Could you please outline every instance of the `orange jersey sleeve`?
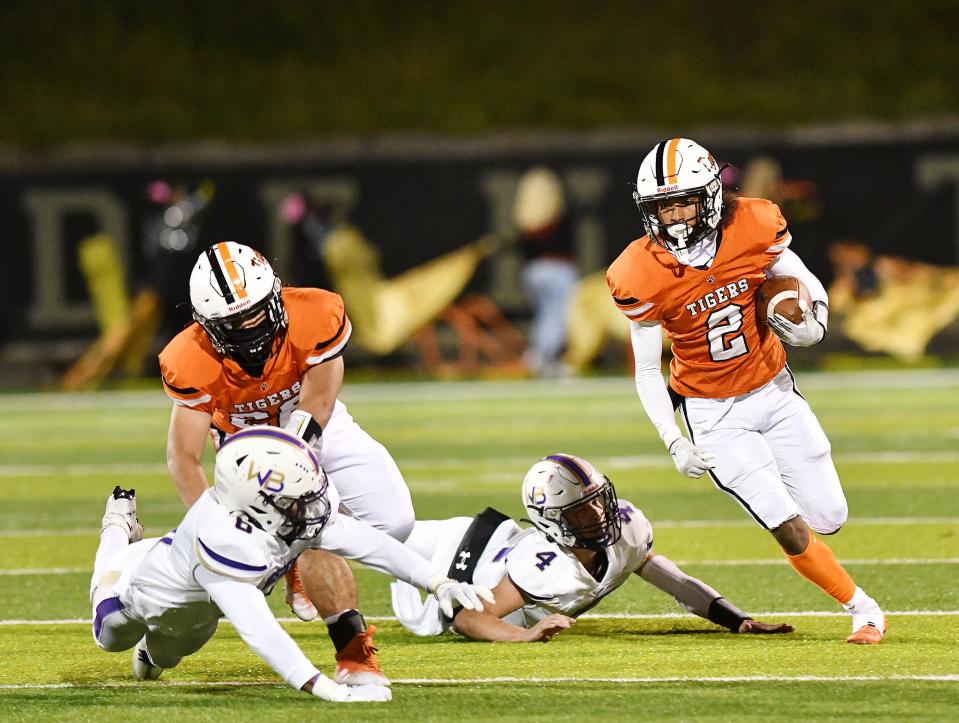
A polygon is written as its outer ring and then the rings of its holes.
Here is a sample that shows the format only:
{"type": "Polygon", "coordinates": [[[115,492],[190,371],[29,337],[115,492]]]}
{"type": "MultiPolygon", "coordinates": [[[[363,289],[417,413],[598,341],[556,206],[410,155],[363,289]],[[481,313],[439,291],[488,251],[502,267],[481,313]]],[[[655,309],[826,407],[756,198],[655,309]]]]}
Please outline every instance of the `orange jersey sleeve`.
{"type": "Polygon", "coordinates": [[[634,241],[609,268],[607,280],[616,305],[629,318],[636,321],[659,321],[672,345],[673,358],[670,365],[670,386],[681,395],[694,397],[721,398],[739,395],[757,388],[772,379],[785,365],[785,352],[780,341],[769,329],[757,325],[755,310],[755,292],[765,279],[765,270],[791,241],[786,223],[775,205],[763,199],[739,199],[732,221],[722,230],[717,253],[710,268],[700,269],[681,265],[664,249],[644,238],[634,241]]]}
{"type": "Polygon", "coordinates": [[[252,377],[232,360],[217,353],[202,328],[194,323],[172,340],[159,356],[164,389],[174,402],[212,415],[212,426],[224,433],[231,434],[245,427],[260,424],[283,425],[297,405],[303,376],[308,369],[342,354],[350,336],[351,328],[341,297],[332,292],[319,289],[287,287],[283,289],[283,301],[288,317],[287,330],[259,377],[252,377]]]}

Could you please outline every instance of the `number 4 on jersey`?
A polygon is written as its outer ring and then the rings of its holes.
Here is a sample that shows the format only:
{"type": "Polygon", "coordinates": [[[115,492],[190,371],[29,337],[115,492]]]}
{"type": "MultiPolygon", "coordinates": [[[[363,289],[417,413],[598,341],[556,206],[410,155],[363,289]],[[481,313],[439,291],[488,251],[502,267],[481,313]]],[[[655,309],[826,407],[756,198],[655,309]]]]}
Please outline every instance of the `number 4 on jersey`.
{"type": "Polygon", "coordinates": [[[540,561],[536,566],[539,570],[543,571],[558,556],[555,552],[547,551],[536,553],[535,557],[540,561]]]}

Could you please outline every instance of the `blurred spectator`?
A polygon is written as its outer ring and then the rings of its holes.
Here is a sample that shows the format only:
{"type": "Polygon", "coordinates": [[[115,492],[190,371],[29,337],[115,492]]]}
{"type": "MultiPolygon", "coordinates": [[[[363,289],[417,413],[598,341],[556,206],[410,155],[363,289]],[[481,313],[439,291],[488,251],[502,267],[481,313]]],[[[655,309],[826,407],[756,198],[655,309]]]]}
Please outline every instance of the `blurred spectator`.
{"type": "Polygon", "coordinates": [[[519,242],[525,261],[522,276],[524,291],[534,307],[523,364],[534,374],[547,377],[564,376],[570,372],[560,358],[565,345],[569,303],[578,280],[570,221],[560,180],[556,173],[544,167],[533,167],[520,178],[513,209],[514,219],[520,235],[519,242]]]}
{"type": "Polygon", "coordinates": [[[207,178],[194,187],[184,183],[173,184],[164,180],[157,180],[149,184],[146,190],[147,197],[158,209],[149,217],[145,225],[143,238],[144,256],[148,264],[146,283],[159,295],[162,310],[161,332],[166,339],[179,332],[191,319],[188,298],[185,294],[191,271],[199,250],[197,245],[203,213],[213,198],[216,185],[207,178]]]}

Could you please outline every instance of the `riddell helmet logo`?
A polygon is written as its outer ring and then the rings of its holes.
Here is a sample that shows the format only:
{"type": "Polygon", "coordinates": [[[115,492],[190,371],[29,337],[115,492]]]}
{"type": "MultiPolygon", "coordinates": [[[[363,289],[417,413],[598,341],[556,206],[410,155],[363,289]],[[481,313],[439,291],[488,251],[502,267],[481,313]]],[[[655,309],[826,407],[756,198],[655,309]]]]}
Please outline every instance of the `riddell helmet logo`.
{"type": "Polygon", "coordinates": [[[679,183],[666,186],[657,186],[657,193],[663,193],[668,192],[679,189],[679,183]]]}

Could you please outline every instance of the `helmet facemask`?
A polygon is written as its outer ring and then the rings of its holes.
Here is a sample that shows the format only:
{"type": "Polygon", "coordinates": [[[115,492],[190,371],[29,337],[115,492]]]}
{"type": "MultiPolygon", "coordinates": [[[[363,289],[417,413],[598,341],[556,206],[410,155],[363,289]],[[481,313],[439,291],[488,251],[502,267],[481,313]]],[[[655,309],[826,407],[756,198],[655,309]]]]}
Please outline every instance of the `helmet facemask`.
{"type": "Polygon", "coordinates": [[[322,488],[297,498],[273,495],[260,491],[260,496],[264,503],[278,512],[283,518],[273,534],[290,546],[297,539],[309,540],[316,536],[329,519],[331,510],[327,494],[327,482],[324,475],[322,488]]]}
{"type": "Polygon", "coordinates": [[[206,318],[194,310],[193,317],[206,331],[216,351],[235,360],[243,369],[254,376],[259,376],[265,364],[273,354],[275,342],[285,336],[288,324],[288,316],[282,301],[281,282],[276,278],[272,293],[258,303],[231,316],[220,318],[206,318]],[[259,322],[250,323],[259,317],[259,322]]]}
{"type": "MultiPolygon", "coordinates": [[[[593,550],[602,550],[616,543],[621,537],[621,519],[618,508],[618,500],[612,483],[608,482],[576,503],[558,509],[559,513],[558,521],[563,537],[574,541],[568,546],[593,550]]],[[[553,510],[546,510],[548,515],[553,510]]]]}
{"type": "Polygon", "coordinates": [[[662,247],[675,254],[688,254],[698,246],[709,239],[711,234],[717,228],[721,213],[721,184],[718,177],[702,188],[658,195],[653,197],[642,197],[635,191],[633,196],[641,214],[645,230],[650,239],[662,247]],[[677,214],[677,219],[670,224],[663,220],[661,214],[663,209],[675,205],[687,212],[677,214]]]}

